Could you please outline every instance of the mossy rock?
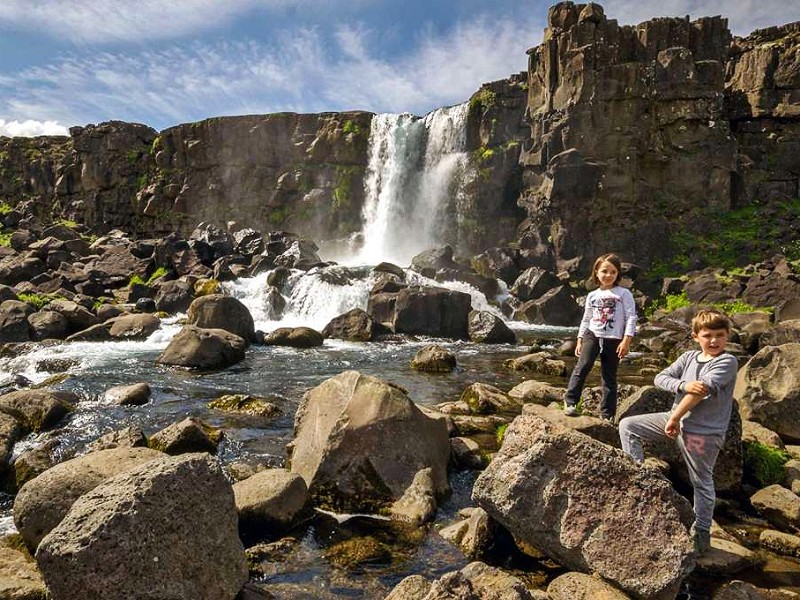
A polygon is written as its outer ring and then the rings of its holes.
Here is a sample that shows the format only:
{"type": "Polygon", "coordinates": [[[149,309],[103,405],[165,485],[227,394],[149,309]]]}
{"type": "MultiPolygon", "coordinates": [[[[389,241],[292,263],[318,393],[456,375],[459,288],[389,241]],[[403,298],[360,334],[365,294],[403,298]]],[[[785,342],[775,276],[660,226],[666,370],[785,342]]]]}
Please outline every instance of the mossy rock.
{"type": "Polygon", "coordinates": [[[210,402],[209,407],[217,410],[263,417],[273,417],[281,413],[279,407],[265,398],[243,394],[231,394],[229,395],[224,395],[210,402]]]}
{"type": "Polygon", "coordinates": [[[199,297],[219,293],[220,289],[220,284],[218,280],[214,279],[199,279],[194,285],[194,293],[196,297],[199,297]]]}
{"type": "Polygon", "coordinates": [[[333,545],[326,550],[325,556],[332,564],[342,568],[348,569],[364,563],[385,562],[391,562],[393,552],[389,546],[369,536],[351,538],[333,545]]]}

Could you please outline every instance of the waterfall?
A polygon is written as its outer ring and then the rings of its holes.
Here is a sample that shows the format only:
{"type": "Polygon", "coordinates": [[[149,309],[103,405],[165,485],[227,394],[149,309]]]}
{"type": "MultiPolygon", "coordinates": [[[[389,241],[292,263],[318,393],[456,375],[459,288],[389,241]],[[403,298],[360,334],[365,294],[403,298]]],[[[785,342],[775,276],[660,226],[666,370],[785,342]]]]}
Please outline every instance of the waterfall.
{"type": "Polygon", "coordinates": [[[372,120],[369,143],[369,160],[365,182],[365,202],[363,211],[362,248],[350,262],[361,264],[376,264],[381,261],[389,261],[405,266],[419,252],[443,243],[453,202],[466,159],[466,119],[469,103],[438,109],[421,118],[406,114],[378,114],[372,120]]]}

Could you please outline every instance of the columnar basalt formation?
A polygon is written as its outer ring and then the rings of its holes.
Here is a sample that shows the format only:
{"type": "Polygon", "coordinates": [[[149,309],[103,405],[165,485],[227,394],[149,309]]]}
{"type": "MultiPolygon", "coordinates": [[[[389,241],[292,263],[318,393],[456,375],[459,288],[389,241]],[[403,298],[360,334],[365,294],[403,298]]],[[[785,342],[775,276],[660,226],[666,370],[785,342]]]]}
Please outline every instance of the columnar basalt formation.
{"type": "Polygon", "coordinates": [[[561,2],[550,9],[543,44],[529,51],[529,103],[532,137],[523,157],[527,189],[519,201],[529,213],[519,232],[521,247],[554,254],[560,266],[570,266],[610,248],[622,250],[632,259],[643,262],[668,252],[665,234],[704,210],[727,210],[730,206],[730,180],[735,167],[735,144],[724,116],[724,69],[731,38],[726,19],[715,17],[698,19],[660,18],[634,26],[621,26],[614,20],[607,19],[599,5],[561,2]]]}
{"type": "Polygon", "coordinates": [[[800,22],[756,31],[748,37],[734,40],[727,67],[726,90],[728,105],[728,116],[738,149],[737,173],[734,180],[733,199],[737,207],[754,203],[763,204],[773,201],[792,200],[800,197],[800,22]]]}

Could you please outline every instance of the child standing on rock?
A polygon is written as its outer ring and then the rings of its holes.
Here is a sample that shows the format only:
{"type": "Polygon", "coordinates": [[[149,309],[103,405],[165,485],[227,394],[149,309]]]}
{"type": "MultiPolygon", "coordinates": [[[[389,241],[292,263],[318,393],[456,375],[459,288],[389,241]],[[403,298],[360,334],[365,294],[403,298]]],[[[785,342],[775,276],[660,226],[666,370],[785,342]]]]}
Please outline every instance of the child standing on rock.
{"type": "Polygon", "coordinates": [[[602,397],[600,408],[601,417],[608,420],[614,420],[617,402],[617,372],[620,359],[628,354],[631,341],[635,333],[636,311],[634,300],[630,290],[619,285],[621,274],[621,261],[616,254],[604,254],[596,259],[592,272],[592,278],[600,287],[589,293],[586,299],[584,313],[579,329],[575,353],[578,359],[570,378],[565,398],[564,415],[573,416],[578,414],[577,406],[587,377],[599,354],[601,363],[602,397]]]}
{"type": "Polygon", "coordinates": [[[642,440],[674,439],[687,466],[694,493],[695,520],[692,533],[696,553],[703,553],[710,548],[710,531],[715,501],[713,470],[728,428],[733,404],[733,394],[738,368],[737,358],[725,351],[730,331],[730,322],[724,314],[714,310],[700,310],[692,321],[692,338],[700,345],[700,350],[687,351],[654,378],[656,386],[676,394],[671,412],[645,414],[622,419],[618,427],[623,450],[640,463],[644,459],[642,440]]]}

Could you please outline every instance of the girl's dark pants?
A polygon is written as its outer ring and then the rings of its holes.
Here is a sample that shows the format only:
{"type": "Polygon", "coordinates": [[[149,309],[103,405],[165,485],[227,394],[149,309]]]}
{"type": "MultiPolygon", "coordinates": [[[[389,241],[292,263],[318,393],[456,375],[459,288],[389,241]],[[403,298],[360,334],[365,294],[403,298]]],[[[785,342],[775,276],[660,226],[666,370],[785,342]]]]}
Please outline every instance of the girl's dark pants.
{"type": "Polygon", "coordinates": [[[617,402],[617,374],[619,359],[616,352],[621,339],[607,338],[598,339],[591,331],[586,331],[583,336],[581,353],[571,375],[565,398],[565,404],[576,407],[581,396],[585,381],[599,355],[601,360],[602,398],[600,406],[601,417],[611,419],[615,417],[617,402]]]}

